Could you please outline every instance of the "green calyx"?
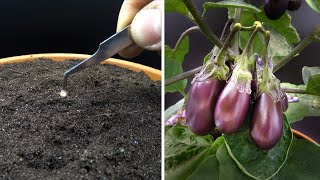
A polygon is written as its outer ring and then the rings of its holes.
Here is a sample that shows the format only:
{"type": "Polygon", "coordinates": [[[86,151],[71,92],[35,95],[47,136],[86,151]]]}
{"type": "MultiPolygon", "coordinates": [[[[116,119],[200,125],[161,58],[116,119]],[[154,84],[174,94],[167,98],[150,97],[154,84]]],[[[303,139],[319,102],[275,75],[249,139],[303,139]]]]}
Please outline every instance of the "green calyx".
{"type": "Polygon", "coordinates": [[[265,31],[264,34],[265,40],[265,44],[264,53],[262,58],[263,64],[263,72],[257,73],[261,75],[258,80],[258,91],[256,97],[260,96],[263,92],[267,93],[275,102],[281,101],[283,91],[282,93],[280,86],[280,80],[275,77],[272,70],[272,66],[269,65],[273,62],[270,61],[272,60],[268,58],[268,45],[270,38],[270,33],[269,31],[265,31]]]}
{"type": "Polygon", "coordinates": [[[237,86],[237,88],[241,93],[244,92],[248,94],[251,94],[251,87],[252,75],[250,71],[248,71],[246,67],[241,64],[237,64],[237,65],[233,71],[233,73],[229,81],[235,83],[237,86]]]}
{"type": "Polygon", "coordinates": [[[280,80],[278,79],[273,75],[271,76],[270,76],[268,80],[264,81],[261,80],[263,79],[259,79],[258,84],[258,91],[256,97],[258,97],[264,92],[268,94],[275,102],[279,102],[282,98],[282,96],[283,92],[281,91],[280,84],[280,80]]]}
{"type": "Polygon", "coordinates": [[[193,83],[196,81],[204,81],[208,79],[214,79],[223,80],[225,81],[229,72],[229,68],[227,65],[223,64],[224,65],[219,65],[214,62],[210,61],[207,61],[207,62],[198,74],[195,75],[195,77],[192,82],[193,83]]]}

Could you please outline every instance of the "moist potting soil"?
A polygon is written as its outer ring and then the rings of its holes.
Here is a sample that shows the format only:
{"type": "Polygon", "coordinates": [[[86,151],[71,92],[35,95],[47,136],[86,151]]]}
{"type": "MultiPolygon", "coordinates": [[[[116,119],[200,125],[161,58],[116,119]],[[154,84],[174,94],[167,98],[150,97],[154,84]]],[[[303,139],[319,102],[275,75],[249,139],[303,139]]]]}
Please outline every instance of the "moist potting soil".
{"type": "Polygon", "coordinates": [[[67,89],[68,97],[59,96],[64,71],[80,62],[76,61],[55,62],[50,60],[39,60],[31,62],[17,63],[5,65],[0,65],[0,179],[147,179],[161,179],[161,83],[152,81],[142,72],[138,73],[112,65],[98,65],[90,67],[69,77],[67,89]]]}

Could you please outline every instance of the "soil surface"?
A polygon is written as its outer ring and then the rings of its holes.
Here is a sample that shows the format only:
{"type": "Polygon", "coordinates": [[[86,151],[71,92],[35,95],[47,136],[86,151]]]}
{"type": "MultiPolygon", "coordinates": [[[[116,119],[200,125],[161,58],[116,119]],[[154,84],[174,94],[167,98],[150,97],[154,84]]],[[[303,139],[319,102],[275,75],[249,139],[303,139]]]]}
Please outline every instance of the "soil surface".
{"type": "Polygon", "coordinates": [[[131,179],[161,179],[161,82],[152,82],[146,75],[110,65],[97,65],[86,69],[70,76],[67,87],[68,96],[63,98],[59,95],[64,71],[65,71],[80,61],[54,62],[50,60],[39,60],[32,62],[18,63],[0,66],[0,179],[131,179]]]}

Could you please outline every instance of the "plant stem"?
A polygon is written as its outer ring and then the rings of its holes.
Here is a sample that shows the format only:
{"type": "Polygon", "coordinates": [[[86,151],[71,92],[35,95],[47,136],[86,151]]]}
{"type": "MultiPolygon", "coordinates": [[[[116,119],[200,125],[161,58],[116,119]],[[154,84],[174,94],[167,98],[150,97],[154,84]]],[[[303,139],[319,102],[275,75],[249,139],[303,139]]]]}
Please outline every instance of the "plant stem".
{"type": "MultiPolygon", "coordinates": [[[[224,42],[227,37],[227,34],[231,33],[230,32],[230,26],[234,23],[234,19],[229,19],[225,25],[223,29],[223,31],[220,37],[220,41],[223,42],[224,42]]],[[[210,58],[209,60],[213,62],[214,62],[214,60],[220,49],[221,48],[219,48],[215,45],[213,49],[211,50],[210,54],[210,58]]]]}
{"type": "Polygon", "coordinates": [[[241,28],[241,27],[240,23],[236,23],[233,27],[227,38],[224,43],[216,58],[217,60],[217,64],[222,66],[223,65],[225,64],[225,58],[223,58],[223,56],[225,53],[225,52],[228,48],[233,38],[234,34],[240,30],[241,28]]]}
{"type": "Polygon", "coordinates": [[[287,63],[300,52],[307,46],[313,42],[317,37],[320,33],[320,29],[318,26],[315,31],[304,38],[289,54],[277,62],[274,66],[274,67],[273,71],[276,72],[278,70],[287,63]]]}
{"type": "Polygon", "coordinates": [[[270,72],[271,74],[269,65],[268,50],[268,46],[270,39],[270,34],[269,32],[265,32],[264,35],[265,40],[265,44],[263,56],[263,75],[262,77],[263,81],[267,82],[268,81],[270,77],[270,72]]]}
{"type": "Polygon", "coordinates": [[[179,81],[187,78],[194,75],[195,74],[199,72],[201,72],[199,71],[203,68],[202,67],[201,65],[200,67],[198,67],[189,71],[187,71],[176,76],[170,78],[166,80],[165,81],[165,86],[172,84],[179,81]]]}
{"type": "Polygon", "coordinates": [[[303,94],[307,94],[307,91],[306,93],[305,88],[297,88],[299,87],[294,88],[282,87],[280,87],[286,91],[286,93],[290,93],[303,94]]]}
{"type": "MultiPolygon", "coordinates": [[[[221,48],[223,44],[219,39],[211,30],[209,27],[204,21],[201,14],[200,13],[197,9],[193,1],[194,0],[183,0],[184,3],[193,17],[200,29],[203,34],[214,44],[221,48]]],[[[228,50],[230,58],[234,59],[235,55],[234,51],[233,50],[229,48],[228,50]]]]}
{"type": "Polygon", "coordinates": [[[179,46],[184,38],[185,37],[189,34],[193,32],[198,31],[200,30],[198,26],[194,26],[192,27],[191,27],[182,33],[175,46],[173,50],[173,54],[175,54],[179,46]]]}

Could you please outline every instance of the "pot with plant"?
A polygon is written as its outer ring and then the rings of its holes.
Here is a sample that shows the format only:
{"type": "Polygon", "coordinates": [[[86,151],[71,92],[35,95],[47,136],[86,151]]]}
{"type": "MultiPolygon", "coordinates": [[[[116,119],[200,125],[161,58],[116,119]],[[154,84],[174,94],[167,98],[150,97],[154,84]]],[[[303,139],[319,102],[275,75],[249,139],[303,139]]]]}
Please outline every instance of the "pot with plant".
{"type": "Polygon", "coordinates": [[[122,60],[110,58],[98,65],[86,69],[69,78],[67,87],[68,95],[64,97],[59,95],[64,72],[69,68],[90,57],[90,55],[56,53],[52,54],[34,54],[0,59],[0,150],[0,179],[102,179],[120,179],[124,177],[137,178],[143,177],[150,179],[161,176],[161,136],[161,83],[161,71],[150,67],[122,60]]]}
{"type": "MultiPolygon", "coordinates": [[[[202,16],[192,0],[166,0],[166,12],[173,12],[182,14],[197,26],[190,28],[183,33],[172,50],[169,46],[165,46],[165,87],[166,93],[179,92],[185,97],[165,111],[165,179],[302,179],[320,179],[320,174],[317,168],[320,163],[320,147],[316,142],[291,128],[290,124],[309,116],[320,116],[320,89],[318,88],[320,71],[318,67],[303,67],[302,74],[305,84],[299,85],[281,82],[274,73],[297,55],[312,42],[319,40],[320,28],[316,27],[313,32],[300,41],[299,35],[291,23],[291,18],[286,10],[297,10],[302,1],[264,1],[263,7],[257,7],[248,1],[231,1],[207,2],[203,4],[204,11],[202,16]],[[183,72],[181,65],[189,49],[189,32],[200,31],[215,47],[204,57],[203,65],[190,71],[183,72]],[[228,9],[228,19],[220,39],[212,32],[204,18],[208,10],[220,7],[228,9]],[[194,75],[189,92],[185,94],[186,78],[194,75]]],[[[315,1],[307,1],[311,8],[320,13],[315,1]]]]}

